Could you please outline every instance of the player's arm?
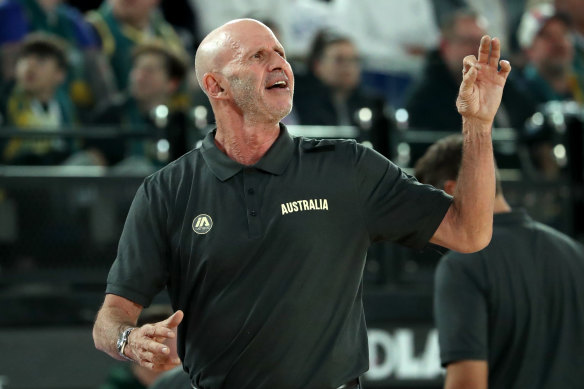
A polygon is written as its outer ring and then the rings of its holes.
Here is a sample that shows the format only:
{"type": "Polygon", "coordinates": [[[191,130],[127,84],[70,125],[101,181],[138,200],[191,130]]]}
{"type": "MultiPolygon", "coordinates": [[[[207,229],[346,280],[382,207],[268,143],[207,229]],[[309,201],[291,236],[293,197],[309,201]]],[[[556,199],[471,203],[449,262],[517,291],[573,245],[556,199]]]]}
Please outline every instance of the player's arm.
{"type": "MultiPolygon", "coordinates": [[[[177,311],[167,319],[157,323],[144,325],[133,330],[129,335],[127,345],[124,349],[124,355],[142,366],[158,371],[164,371],[176,367],[180,362],[176,353],[176,330],[183,317],[182,311],[177,311]]],[[[124,360],[118,353],[117,341],[123,331],[131,327],[135,327],[143,307],[125,298],[111,294],[107,294],[104,303],[97,316],[93,330],[93,337],[96,348],[119,360],[124,360]]]]}
{"type": "Polygon", "coordinates": [[[464,360],[448,364],[447,369],[446,377],[444,389],[488,389],[488,365],[486,361],[464,360]]]}
{"type": "Polygon", "coordinates": [[[509,62],[500,60],[500,40],[484,36],[481,40],[478,57],[468,56],[463,61],[463,79],[456,104],[463,121],[463,157],[453,201],[442,222],[433,236],[431,242],[459,252],[467,253],[480,250],[491,242],[493,211],[495,192],[495,169],[491,136],[492,123],[501,101],[504,86],[511,68],[509,62]]]}

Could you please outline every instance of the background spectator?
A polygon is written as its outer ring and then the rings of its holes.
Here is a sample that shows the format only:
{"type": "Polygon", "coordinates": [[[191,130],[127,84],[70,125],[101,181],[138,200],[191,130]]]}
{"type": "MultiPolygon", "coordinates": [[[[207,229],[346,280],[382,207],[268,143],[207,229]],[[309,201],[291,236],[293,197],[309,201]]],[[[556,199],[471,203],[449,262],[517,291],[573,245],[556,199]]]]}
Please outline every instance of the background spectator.
{"type": "Polygon", "coordinates": [[[133,48],[138,44],[154,38],[163,41],[170,49],[180,52],[184,51],[182,42],[171,25],[166,22],[157,8],[160,0],[105,0],[97,11],[88,12],[88,20],[94,27],[99,36],[103,52],[108,57],[116,79],[118,90],[125,90],[129,82],[128,78],[132,63],[131,53],[133,48]]]}
{"type": "MultiPolygon", "coordinates": [[[[65,80],[67,73],[67,64],[64,44],[58,38],[42,34],[31,34],[26,38],[21,47],[16,64],[15,81],[2,96],[4,100],[1,105],[5,124],[24,131],[30,128],[41,131],[51,131],[58,130],[74,122],[74,112],[71,102],[68,97],[59,87],[65,80]]],[[[16,138],[7,139],[2,147],[2,159],[4,163],[15,164],[34,164],[45,165],[59,163],[72,152],[72,143],[59,138],[49,138],[44,140],[16,138]]]]}
{"type": "Polygon", "coordinates": [[[295,112],[300,123],[311,125],[354,125],[371,134],[370,139],[375,147],[383,154],[388,155],[389,121],[385,114],[386,103],[383,98],[369,92],[360,86],[361,62],[357,49],[353,43],[348,37],[326,30],[317,33],[308,58],[309,73],[304,77],[298,77],[294,101],[295,112]],[[363,108],[368,112],[364,117],[363,108]]]}
{"type": "Polygon", "coordinates": [[[188,139],[189,131],[189,121],[184,111],[169,108],[171,98],[175,93],[184,79],[187,69],[187,62],[185,57],[178,54],[165,46],[163,42],[150,42],[136,46],[132,55],[133,60],[130,72],[130,84],[127,93],[123,93],[111,101],[98,108],[94,118],[94,124],[117,126],[130,130],[148,129],[162,131],[161,136],[169,141],[168,159],[160,160],[154,142],[142,140],[132,140],[125,144],[119,140],[97,141],[89,142],[89,148],[96,147],[108,165],[116,164],[126,157],[132,156],[148,160],[155,166],[174,160],[183,154],[190,148],[188,139]],[[165,112],[156,112],[157,107],[165,112]]]}
{"type": "MultiPolygon", "coordinates": [[[[430,53],[427,59],[427,64],[421,79],[408,93],[406,105],[409,115],[411,126],[430,130],[459,131],[461,127],[461,121],[454,104],[462,74],[461,69],[461,64],[465,56],[474,54],[476,44],[486,32],[486,21],[473,11],[465,10],[459,10],[452,14],[445,21],[441,29],[442,36],[439,49],[430,53]]],[[[495,127],[507,127],[522,128],[526,119],[536,110],[529,97],[517,88],[512,79],[508,81],[501,106],[495,119],[495,127]]]]}
{"type": "Polygon", "coordinates": [[[12,81],[14,65],[20,44],[28,33],[38,31],[50,33],[60,37],[67,42],[66,52],[70,68],[66,82],[63,87],[65,91],[78,108],[86,112],[93,106],[95,102],[111,96],[114,91],[114,86],[111,71],[107,63],[99,51],[96,38],[91,28],[84,20],[81,14],[73,7],[63,4],[58,0],[7,0],[0,3],[0,57],[2,61],[2,73],[0,77],[5,82],[12,81]]]}
{"type": "Polygon", "coordinates": [[[528,62],[522,73],[530,94],[539,104],[554,100],[575,100],[582,103],[584,99],[583,91],[579,86],[576,75],[573,70],[574,50],[569,19],[566,15],[555,13],[554,6],[550,4],[541,4],[526,12],[522,19],[518,33],[519,42],[526,55],[528,62]]]}
{"type": "Polygon", "coordinates": [[[555,4],[557,12],[568,15],[570,16],[572,23],[572,32],[574,39],[574,46],[575,50],[574,63],[575,74],[577,75],[580,89],[584,91],[584,3],[580,0],[555,0],[555,4]]]}

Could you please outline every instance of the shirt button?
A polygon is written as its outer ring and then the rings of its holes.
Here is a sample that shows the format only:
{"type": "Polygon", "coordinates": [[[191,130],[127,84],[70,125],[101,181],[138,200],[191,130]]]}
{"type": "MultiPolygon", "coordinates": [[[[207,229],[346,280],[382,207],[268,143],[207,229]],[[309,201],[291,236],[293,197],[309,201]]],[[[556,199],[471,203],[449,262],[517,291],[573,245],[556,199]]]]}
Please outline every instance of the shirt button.
{"type": "Polygon", "coordinates": [[[254,217],[257,216],[257,212],[255,210],[251,210],[250,212],[249,210],[249,215],[254,217]]]}
{"type": "Polygon", "coordinates": [[[255,192],[253,188],[249,188],[247,191],[247,192],[249,195],[253,195],[255,192]]]}

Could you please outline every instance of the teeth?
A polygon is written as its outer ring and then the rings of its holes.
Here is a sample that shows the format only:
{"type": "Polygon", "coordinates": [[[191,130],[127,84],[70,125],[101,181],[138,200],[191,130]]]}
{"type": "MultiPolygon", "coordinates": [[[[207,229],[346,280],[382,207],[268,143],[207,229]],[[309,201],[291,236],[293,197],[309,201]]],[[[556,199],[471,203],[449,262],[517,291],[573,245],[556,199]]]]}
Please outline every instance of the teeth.
{"type": "Polygon", "coordinates": [[[279,85],[286,85],[286,82],[284,81],[279,81],[275,83],[274,86],[279,85]]]}

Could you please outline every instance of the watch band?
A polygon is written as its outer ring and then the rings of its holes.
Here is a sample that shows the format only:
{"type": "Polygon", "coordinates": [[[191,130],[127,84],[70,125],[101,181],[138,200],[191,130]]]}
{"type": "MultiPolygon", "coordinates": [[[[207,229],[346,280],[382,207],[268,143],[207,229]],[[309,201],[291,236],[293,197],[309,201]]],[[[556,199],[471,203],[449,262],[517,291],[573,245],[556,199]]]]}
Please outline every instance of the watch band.
{"type": "Polygon", "coordinates": [[[126,346],[128,342],[128,340],[130,333],[137,327],[130,327],[126,329],[125,329],[120,336],[120,337],[117,342],[117,347],[118,353],[120,356],[126,360],[134,362],[133,361],[133,360],[124,354],[124,351],[126,346]]]}

